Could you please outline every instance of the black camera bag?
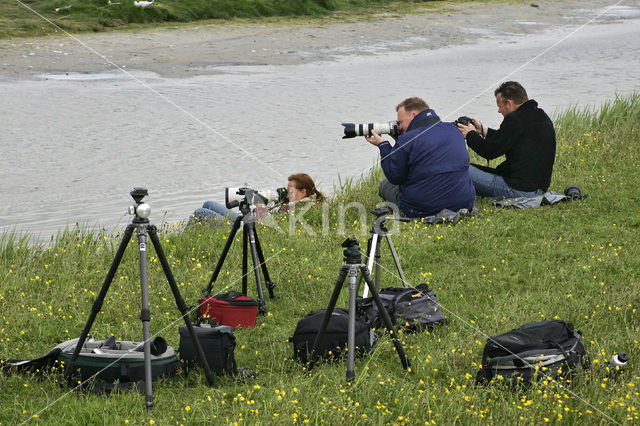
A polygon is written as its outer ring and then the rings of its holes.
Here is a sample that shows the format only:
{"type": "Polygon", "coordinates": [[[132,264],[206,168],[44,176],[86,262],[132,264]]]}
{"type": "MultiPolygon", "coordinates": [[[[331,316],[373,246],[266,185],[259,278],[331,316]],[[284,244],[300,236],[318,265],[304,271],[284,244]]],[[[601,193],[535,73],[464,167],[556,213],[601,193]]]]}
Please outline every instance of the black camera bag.
{"type": "MultiPolygon", "coordinates": [[[[414,288],[408,287],[389,287],[379,291],[380,298],[394,325],[400,326],[410,331],[429,330],[436,324],[442,324],[446,321],[434,291],[425,284],[420,284],[414,288]]],[[[372,296],[357,301],[358,310],[364,316],[372,328],[379,329],[384,326],[377,306],[372,296]]]]}
{"type": "MultiPolygon", "coordinates": [[[[336,360],[346,353],[348,333],[348,310],[341,308],[334,308],[322,341],[319,345],[317,353],[319,359],[336,360]]],[[[309,362],[314,343],[323,321],[327,309],[322,309],[310,313],[299,321],[293,335],[289,340],[293,345],[295,359],[305,364],[309,362]]],[[[355,344],[356,356],[362,356],[372,352],[377,342],[377,336],[364,319],[356,315],[355,328],[355,344]]]]}
{"type": "MultiPolygon", "coordinates": [[[[204,324],[193,324],[193,328],[201,345],[211,371],[219,375],[227,375],[232,376],[237,373],[237,367],[234,355],[234,350],[236,345],[232,327],[227,325],[211,325],[206,323],[204,324]]],[[[199,363],[199,359],[189,331],[186,325],[179,327],[180,342],[178,351],[180,356],[180,359],[187,371],[199,363]]]]}
{"type": "Polygon", "coordinates": [[[553,380],[559,377],[567,377],[578,365],[588,369],[589,361],[580,331],[574,331],[573,324],[560,320],[545,321],[528,323],[518,328],[488,339],[483,352],[482,365],[476,376],[476,383],[487,383],[499,375],[508,382],[517,383],[529,382],[534,378],[538,380],[544,378],[553,380]]]}

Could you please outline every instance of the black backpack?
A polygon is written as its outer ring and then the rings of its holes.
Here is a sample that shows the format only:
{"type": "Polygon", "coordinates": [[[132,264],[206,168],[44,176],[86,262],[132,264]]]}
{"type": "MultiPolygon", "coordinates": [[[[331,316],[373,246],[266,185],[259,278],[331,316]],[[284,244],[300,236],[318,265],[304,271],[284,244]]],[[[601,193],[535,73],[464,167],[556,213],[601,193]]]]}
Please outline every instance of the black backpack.
{"type": "MultiPolygon", "coordinates": [[[[319,359],[336,360],[345,353],[347,347],[348,327],[348,310],[340,308],[334,308],[322,341],[319,345],[317,353],[319,359]]],[[[305,364],[309,362],[314,343],[326,313],[326,309],[321,309],[310,313],[299,321],[293,335],[289,340],[293,345],[295,359],[305,364]]],[[[369,353],[374,349],[377,342],[377,336],[365,320],[356,315],[355,328],[355,338],[356,356],[362,356],[369,353]]]]}
{"type": "Polygon", "coordinates": [[[589,361],[580,331],[574,331],[573,324],[560,320],[545,321],[528,323],[518,328],[488,339],[483,352],[482,365],[476,376],[476,383],[487,383],[500,374],[504,380],[513,383],[524,383],[536,379],[556,379],[560,377],[567,377],[578,365],[588,369],[589,361]]]}
{"type": "MultiPolygon", "coordinates": [[[[442,324],[446,321],[434,291],[429,289],[428,284],[420,284],[414,288],[408,287],[391,287],[380,290],[379,294],[383,304],[395,326],[402,327],[410,331],[429,330],[436,324],[442,324]]],[[[365,317],[367,322],[375,329],[380,329],[384,325],[373,297],[357,300],[358,311],[365,317]]]]}

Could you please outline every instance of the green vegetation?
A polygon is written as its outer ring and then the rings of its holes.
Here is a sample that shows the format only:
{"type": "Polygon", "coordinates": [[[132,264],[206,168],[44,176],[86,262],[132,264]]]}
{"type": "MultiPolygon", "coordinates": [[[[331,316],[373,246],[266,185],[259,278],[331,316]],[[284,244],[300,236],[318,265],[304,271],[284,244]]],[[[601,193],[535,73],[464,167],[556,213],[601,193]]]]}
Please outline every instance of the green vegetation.
{"type": "Polygon", "coordinates": [[[344,14],[370,14],[372,9],[378,12],[392,11],[405,13],[439,6],[433,6],[433,2],[426,2],[411,0],[157,0],[149,7],[136,7],[133,0],[8,0],[0,3],[0,37],[32,36],[59,33],[60,29],[73,32],[82,31],[101,31],[116,27],[121,28],[135,28],[138,24],[179,23],[210,19],[238,19],[298,17],[325,17],[337,12],[344,14]]]}
{"type": "MultiPolygon", "coordinates": [[[[311,311],[326,307],[342,262],[342,240],[354,235],[365,248],[372,215],[366,212],[364,222],[354,207],[348,209],[341,229],[340,212],[361,202],[369,210],[377,202],[376,185],[381,176],[379,168],[359,181],[347,181],[326,206],[314,206],[304,214],[308,227],[295,220],[290,234],[289,216],[279,216],[275,226],[257,226],[272,279],[278,283],[279,299],[267,300],[269,315],[259,318],[256,328],[236,330],[238,365],[258,372],[257,378],[242,384],[220,378],[218,388],[210,388],[201,373],[154,386],[155,410],[146,412],[143,394],[122,391],[109,397],[69,393],[54,372],[41,378],[12,375],[0,381],[0,424],[13,424],[33,420],[47,424],[219,424],[246,423],[408,424],[441,423],[482,424],[566,422],[570,424],[638,423],[640,406],[639,280],[640,260],[638,197],[640,158],[640,94],[616,99],[597,111],[573,109],[557,117],[558,151],[552,189],[561,192],[567,184],[578,184],[589,198],[530,210],[501,209],[480,201],[478,214],[455,225],[401,224],[392,236],[406,276],[412,285],[426,281],[436,292],[450,323],[431,332],[401,335],[413,371],[404,371],[387,336],[371,356],[356,360],[356,380],[353,386],[345,385],[346,362],[318,365],[309,376],[292,358],[292,346],[288,341],[298,320],[311,311]],[[567,383],[542,382],[516,392],[498,382],[485,387],[473,386],[486,338],[529,322],[555,318],[566,319],[582,331],[593,366],[567,383]],[[617,379],[607,377],[606,362],[618,350],[630,353],[630,368],[617,379]]],[[[112,260],[120,238],[81,230],[68,230],[48,245],[35,246],[27,239],[5,234],[0,242],[0,358],[34,358],[61,342],[79,335],[112,260]]],[[[184,299],[193,306],[206,285],[230,230],[227,226],[191,228],[188,232],[171,232],[172,224],[164,224],[160,237],[184,299]]],[[[131,242],[91,333],[96,338],[141,339],[139,273],[137,245],[131,242]]],[[[154,251],[149,250],[151,329],[177,348],[180,317],[154,251]]],[[[214,291],[240,290],[241,242],[238,236],[214,291]]],[[[387,246],[382,244],[382,286],[399,286],[387,246]]],[[[347,292],[344,288],[337,306],[347,306],[347,292]]],[[[249,296],[256,297],[254,281],[250,279],[249,296]]]]}

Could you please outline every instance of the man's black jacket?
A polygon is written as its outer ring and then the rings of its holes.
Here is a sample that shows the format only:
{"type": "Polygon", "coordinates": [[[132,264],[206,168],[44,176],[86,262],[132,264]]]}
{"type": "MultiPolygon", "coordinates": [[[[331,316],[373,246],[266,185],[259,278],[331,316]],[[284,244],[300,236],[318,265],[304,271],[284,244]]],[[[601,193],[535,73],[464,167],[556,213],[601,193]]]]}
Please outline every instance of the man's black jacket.
{"type": "Polygon", "coordinates": [[[507,159],[494,169],[488,167],[475,165],[482,170],[502,176],[508,185],[519,191],[535,191],[539,189],[546,191],[550,185],[553,166],[555,158],[556,144],[555,133],[552,121],[546,113],[537,106],[537,101],[529,100],[510,114],[506,115],[498,130],[488,129],[486,139],[473,130],[467,134],[467,145],[483,158],[490,159],[505,155],[507,159]]]}

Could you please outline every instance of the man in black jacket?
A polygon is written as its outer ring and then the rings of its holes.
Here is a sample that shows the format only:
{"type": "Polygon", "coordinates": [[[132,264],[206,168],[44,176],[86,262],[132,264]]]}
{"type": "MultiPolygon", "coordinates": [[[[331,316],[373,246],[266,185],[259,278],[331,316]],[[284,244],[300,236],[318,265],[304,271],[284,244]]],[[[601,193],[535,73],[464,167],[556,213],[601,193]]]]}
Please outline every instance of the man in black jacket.
{"type": "Polygon", "coordinates": [[[471,164],[469,170],[477,196],[494,197],[502,196],[507,198],[524,197],[531,197],[545,193],[550,185],[556,149],[555,133],[552,121],[534,100],[529,100],[525,90],[518,82],[510,81],[500,85],[494,92],[498,110],[505,118],[498,129],[485,128],[478,119],[472,118],[469,125],[457,124],[467,142],[467,145],[482,157],[489,160],[505,155],[506,159],[494,169],[486,166],[471,164]]]}

